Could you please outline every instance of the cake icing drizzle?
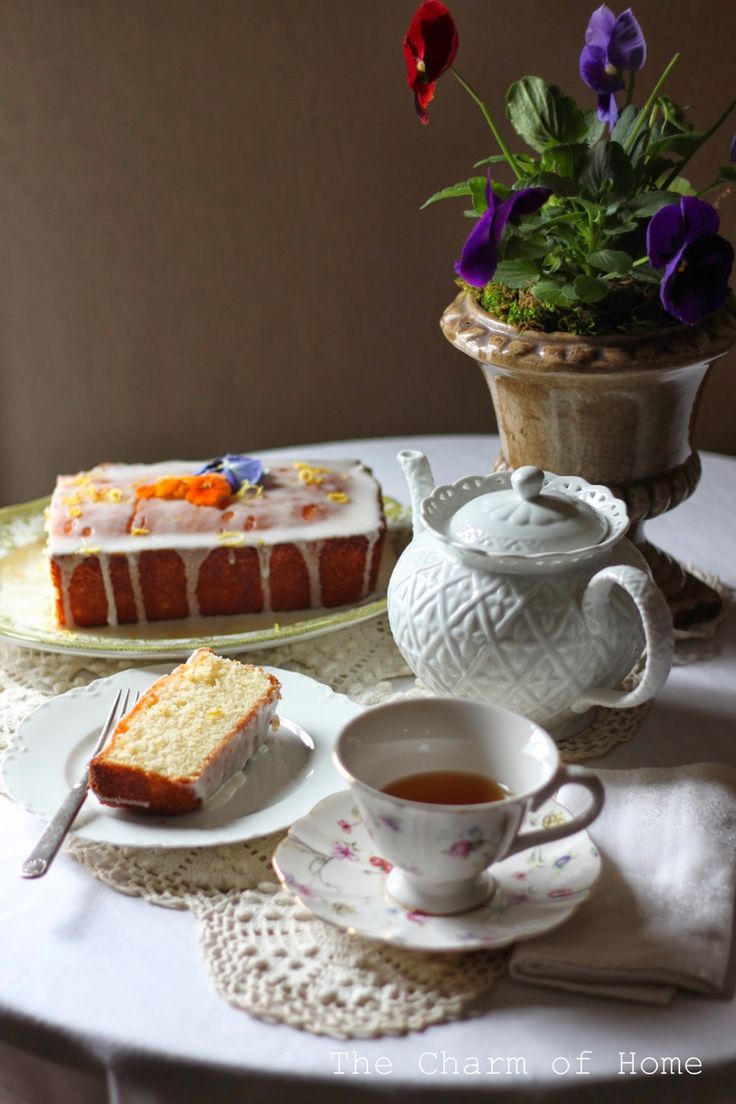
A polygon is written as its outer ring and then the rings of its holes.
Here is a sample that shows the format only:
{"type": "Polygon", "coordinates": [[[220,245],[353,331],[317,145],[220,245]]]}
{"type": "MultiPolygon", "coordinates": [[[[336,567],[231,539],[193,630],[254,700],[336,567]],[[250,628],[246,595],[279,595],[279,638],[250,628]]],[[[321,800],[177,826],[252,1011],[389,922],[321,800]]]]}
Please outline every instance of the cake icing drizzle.
{"type": "Polygon", "coordinates": [[[257,546],[262,594],[263,610],[271,610],[270,578],[270,547],[264,544],[257,546]]]}
{"type": "Polygon", "coordinates": [[[118,626],[118,617],[113,584],[110,573],[110,558],[108,554],[101,552],[97,555],[108,608],[107,616],[109,625],[114,626],[118,626]]]}
{"type": "Polygon", "coordinates": [[[97,555],[111,625],[119,624],[111,566],[111,555],[125,556],[138,622],[148,621],[140,578],[140,554],[144,551],[175,550],[183,560],[189,616],[201,616],[198,589],[201,566],[214,549],[227,547],[231,567],[236,561],[236,548],[253,548],[257,551],[264,611],[271,609],[270,557],[275,545],[292,544],[300,551],[308,576],[311,608],[322,606],[320,567],[323,548],[330,539],[360,536],[366,540],[361,597],[369,593],[374,549],[381,534],[381,510],[376,484],[370,472],[358,461],[294,463],[272,460],[261,485],[247,488],[222,509],[164,497],[140,498],[135,491],[141,484],[195,472],[200,462],[172,461],[154,465],[105,464],[76,476],[60,476],[52,499],[48,523],[48,553],[59,567],[63,613],[67,626],[74,626],[69,592],[74,572],[84,553],[97,555]]]}
{"type": "Polygon", "coordinates": [[[128,570],[135,602],[137,614],[137,618],[139,622],[147,622],[147,618],[139,575],[139,555],[128,554],[126,558],[128,566],[128,570]]]}

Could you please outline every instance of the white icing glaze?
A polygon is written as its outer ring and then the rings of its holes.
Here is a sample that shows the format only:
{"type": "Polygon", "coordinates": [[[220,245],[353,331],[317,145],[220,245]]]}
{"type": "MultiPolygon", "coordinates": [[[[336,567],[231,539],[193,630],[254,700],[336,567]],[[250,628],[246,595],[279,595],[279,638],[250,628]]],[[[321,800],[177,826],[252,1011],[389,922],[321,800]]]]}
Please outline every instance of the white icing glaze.
{"type": "Polygon", "coordinates": [[[174,461],[151,465],[105,464],[77,476],[59,476],[50,509],[48,550],[60,567],[63,608],[66,625],[73,625],[68,589],[80,554],[86,551],[98,557],[108,608],[109,624],[117,625],[118,618],[110,570],[110,555],[125,554],[139,622],[147,621],[139,572],[141,552],[148,550],[176,550],[184,565],[189,616],[201,615],[197,593],[200,570],[208,555],[216,548],[229,548],[228,563],[235,563],[235,548],[257,548],[264,610],[271,610],[270,557],[274,545],[290,543],[298,547],[308,573],[311,608],[321,606],[320,558],[324,542],[332,538],[358,536],[368,539],[361,595],[369,593],[372,555],[379,536],[381,515],[376,481],[359,461],[344,461],[335,467],[317,460],[308,462],[314,482],[304,482],[293,463],[273,461],[267,470],[262,494],[234,500],[221,508],[194,505],[183,500],[137,499],[134,488],[169,475],[192,475],[202,463],[190,461],[174,461]],[[346,496],[348,501],[330,499],[329,495],[346,496]]]}
{"type": "Polygon", "coordinates": [[[344,461],[336,467],[316,460],[308,462],[311,468],[327,468],[316,476],[322,483],[303,483],[292,463],[272,461],[267,470],[262,495],[237,499],[223,509],[192,504],[184,500],[136,499],[135,487],[169,475],[192,475],[201,464],[197,462],[174,461],[153,465],[101,465],[79,476],[59,476],[49,511],[49,553],[59,557],[102,546],[107,553],[134,553],[151,549],[195,549],[254,545],[321,541],[337,537],[347,537],[377,530],[381,522],[376,481],[358,461],[344,461]],[[78,481],[88,475],[97,493],[119,493],[120,501],[90,500],[87,486],[78,481]],[[347,502],[330,501],[329,493],[347,494],[347,502]],[[147,530],[135,536],[134,529],[147,530]]]}
{"type": "Polygon", "coordinates": [[[108,624],[115,626],[118,624],[117,610],[113,586],[110,571],[110,557],[104,553],[100,553],[98,557],[99,561],[101,574],[107,602],[108,612],[108,624]]]}
{"type": "Polygon", "coordinates": [[[147,622],[145,607],[139,575],[139,557],[136,555],[129,555],[126,557],[136,608],[138,621],[143,622],[147,622]]]}
{"type": "Polygon", "coordinates": [[[204,766],[198,778],[192,782],[192,788],[203,804],[207,804],[232,779],[237,775],[258,750],[269,734],[271,724],[279,699],[278,691],[274,691],[270,700],[260,707],[251,720],[236,731],[224,749],[219,753],[210,757],[204,766]]]}
{"type": "Polygon", "coordinates": [[[361,597],[365,596],[369,593],[370,587],[370,581],[373,557],[375,547],[380,535],[381,534],[377,531],[366,536],[368,542],[366,552],[361,597]]]}
{"type": "Polygon", "coordinates": [[[309,582],[310,597],[309,602],[312,607],[319,606],[322,601],[320,575],[320,559],[322,548],[322,542],[300,542],[297,546],[306,566],[309,582]]]}
{"type": "Polygon", "coordinates": [[[270,546],[264,544],[258,547],[258,553],[261,584],[263,600],[263,609],[267,610],[271,609],[270,577],[270,546]]]}

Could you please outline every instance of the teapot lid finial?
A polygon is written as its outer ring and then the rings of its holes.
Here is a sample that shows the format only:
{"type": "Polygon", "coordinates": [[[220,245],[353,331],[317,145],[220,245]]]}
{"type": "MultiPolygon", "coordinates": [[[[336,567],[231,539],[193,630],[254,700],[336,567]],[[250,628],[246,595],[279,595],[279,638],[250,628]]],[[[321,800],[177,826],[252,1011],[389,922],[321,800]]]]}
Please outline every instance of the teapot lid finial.
{"type": "Polygon", "coordinates": [[[541,492],[544,481],[544,472],[540,469],[530,465],[526,465],[515,470],[511,475],[511,486],[522,499],[529,501],[537,497],[541,492]]]}

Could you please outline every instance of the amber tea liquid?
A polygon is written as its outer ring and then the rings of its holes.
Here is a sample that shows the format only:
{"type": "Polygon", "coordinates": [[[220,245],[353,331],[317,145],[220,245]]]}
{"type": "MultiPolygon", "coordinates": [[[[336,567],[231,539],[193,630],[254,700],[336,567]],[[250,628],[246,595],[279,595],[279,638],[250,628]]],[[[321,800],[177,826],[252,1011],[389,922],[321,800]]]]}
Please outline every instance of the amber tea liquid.
{"type": "Polygon", "coordinates": [[[406,800],[441,805],[466,805],[481,804],[502,800],[511,795],[507,787],[490,777],[471,772],[455,771],[430,771],[403,776],[381,789],[385,794],[406,800]]]}

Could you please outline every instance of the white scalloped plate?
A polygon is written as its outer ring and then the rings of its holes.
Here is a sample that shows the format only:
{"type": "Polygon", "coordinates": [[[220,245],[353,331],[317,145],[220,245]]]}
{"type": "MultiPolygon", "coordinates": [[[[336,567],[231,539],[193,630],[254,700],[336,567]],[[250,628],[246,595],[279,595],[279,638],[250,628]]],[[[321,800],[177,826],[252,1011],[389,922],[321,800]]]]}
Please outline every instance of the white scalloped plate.
{"type": "MultiPolygon", "coordinates": [[[[497,884],[493,897],[477,908],[452,916],[432,916],[402,907],[385,893],[385,879],[390,866],[377,853],[349,790],[326,797],[308,815],[295,822],[274,853],[273,864],[280,881],[313,915],[360,936],[399,946],[426,951],[461,951],[499,948],[540,934],[564,923],[589,896],[600,874],[600,856],[589,835],[584,830],[561,840],[522,852],[492,866],[492,872],[497,884]]],[[[552,818],[568,821],[572,815],[558,802],[551,800],[525,819],[525,828],[538,827],[552,818]]]]}
{"type": "Polygon", "coordinates": [[[69,630],[54,625],[52,593],[44,551],[44,510],[50,500],[46,498],[0,509],[0,637],[45,651],[130,659],[183,659],[198,647],[207,647],[224,655],[275,646],[329,633],[381,616],[386,610],[386,589],[395,558],[393,545],[401,546],[408,534],[410,511],[394,500],[384,496],[388,534],[375,594],[361,603],[332,609],[290,611],[191,619],[124,626],[69,630]]]}
{"type": "MultiPolygon", "coordinates": [[[[339,730],[363,708],[305,675],[266,666],[281,681],[282,693],[278,713],[304,730],[307,740],[283,725],[245,768],[246,781],[225,804],[174,818],[105,807],[90,793],[75,823],[74,834],[85,840],[135,847],[174,847],[207,846],[243,841],[285,829],[326,796],[340,790],[343,784],[330,757],[339,730]]],[[[43,820],[49,820],[81,772],[119,685],[144,690],[171,666],[123,671],[47,701],[20,724],[2,763],[3,780],[11,797],[43,820]]]]}

